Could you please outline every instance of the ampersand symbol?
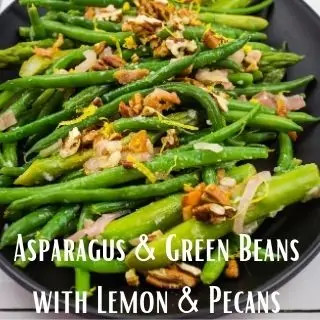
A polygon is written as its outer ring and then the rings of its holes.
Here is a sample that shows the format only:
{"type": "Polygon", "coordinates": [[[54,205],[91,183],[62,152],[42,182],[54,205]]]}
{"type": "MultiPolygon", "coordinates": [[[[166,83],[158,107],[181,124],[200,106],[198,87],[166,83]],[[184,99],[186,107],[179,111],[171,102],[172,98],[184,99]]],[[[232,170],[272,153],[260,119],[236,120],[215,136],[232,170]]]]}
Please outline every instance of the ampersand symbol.
{"type": "Polygon", "coordinates": [[[154,248],[150,248],[147,243],[148,241],[148,237],[146,234],[142,234],[141,236],[140,234],[139,240],[140,242],[136,248],[135,252],[135,256],[142,262],[150,260],[155,260],[154,252],[154,248]],[[140,256],[140,252],[141,248],[143,248],[147,254],[147,257],[143,258],[140,256]]]}
{"type": "Polygon", "coordinates": [[[196,299],[193,301],[190,296],[191,290],[191,288],[186,286],[182,289],[183,295],[179,300],[178,306],[181,312],[186,313],[197,312],[198,310],[197,306],[198,300],[196,299]],[[185,310],[183,309],[182,304],[185,299],[187,299],[190,305],[190,309],[189,310],[185,310]]]}

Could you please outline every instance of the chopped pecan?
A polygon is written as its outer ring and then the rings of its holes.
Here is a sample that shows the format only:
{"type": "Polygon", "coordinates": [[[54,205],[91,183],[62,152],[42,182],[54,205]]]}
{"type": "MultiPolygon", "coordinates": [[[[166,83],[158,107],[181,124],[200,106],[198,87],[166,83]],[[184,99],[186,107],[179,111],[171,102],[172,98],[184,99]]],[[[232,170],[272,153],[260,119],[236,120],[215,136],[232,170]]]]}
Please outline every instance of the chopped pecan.
{"type": "Polygon", "coordinates": [[[220,217],[221,216],[216,216],[212,215],[210,219],[210,223],[214,225],[220,224],[221,223],[227,220],[228,219],[224,216],[220,217]]]}
{"type": "Polygon", "coordinates": [[[120,70],[115,72],[114,77],[119,83],[124,85],[130,83],[134,81],[139,80],[145,77],[149,74],[149,70],[147,69],[136,69],[134,70],[120,70]]]}
{"type": "Polygon", "coordinates": [[[195,41],[193,40],[171,38],[168,38],[165,42],[166,45],[174,57],[179,58],[180,58],[186,55],[184,54],[194,53],[197,49],[197,45],[195,41]]]}
{"type": "Polygon", "coordinates": [[[224,191],[216,185],[215,184],[211,184],[206,187],[205,192],[208,195],[215,201],[219,204],[223,205],[225,206],[230,205],[230,196],[228,193],[224,191]]]}
{"type": "Polygon", "coordinates": [[[155,285],[161,288],[170,288],[170,287],[181,288],[185,286],[193,287],[198,283],[198,278],[194,276],[176,268],[162,268],[148,271],[147,277],[146,279],[148,283],[155,285]],[[154,281],[155,278],[158,281],[154,281]],[[150,280],[151,277],[151,282],[150,280]]]}
{"type": "Polygon", "coordinates": [[[92,102],[92,104],[98,107],[102,106],[103,104],[103,102],[101,98],[100,97],[96,97],[92,102]]]}
{"type": "Polygon", "coordinates": [[[139,277],[136,273],[135,269],[130,269],[125,273],[125,277],[128,285],[131,286],[136,286],[136,287],[140,285],[140,282],[139,277]]]}
{"type": "Polygon", "coordinates": [[[201,273],[201,269],[198,268],[194,266],[182,262],[177,264],[178,268],[196,277],[199,277],[201,273]]]}
{"type": "Polygon", "coordinates": [[[288,134],[292,141],[294,142],[298,139],[298,135],[296,131],[292,131],[288,132],[288,134]]]}
{"type": "Polygon", "coordinates": [[[175,8],[171,5],[169,5],[167,1],[163,0],[161,1],[157,0],[153,1],[147,0],[139,0],[137,4],[138,9],[140,14],[153,17],[161,20],[165,20],[165,21],[169,20],[171,15],[175,10],[175,8]]]}
{"type": "Polygon", "coordinates": [[[90,131],[85,131],[82,133],[81,142],[83,145],[87,145],[93,142],[100,134],[98,130],[88,130],[90,131]]]}
{"type": "Polygon", "coordinates": [[[122,31],[127,31],[132,32],[142,37],[145,36],[152,35],[156,34],[159,28],[162,27],[162,21],[152,17],[149,17],[144,15],[140,15],[136,17],[129,18],[123,23],[122,27],[122,31]]]}
{"type": "Polygon", "coordinates": [[[170,55],[170,51],[167,46],[165,41],[161,41],[157,46],[153,48],[153,56],[157,58],[164,58],[170,55]]]}
{"type": "Polygon", "coordinates": [[[152,108],[160,112],[167,110],[171,108],[175,105],[180,105],[181,101],[175,92],[170,92],[157,88],[153,91],[153,92],[146,96],[144,100],[144,106],[147,106],[152,108]]]}
{"type": "Polygon", "coordinates": [[[197,220],[206,222],[210,221],[212,213],[211,210],[211,204],[209,203],[208,203],[201,205],[197,206],[192,209],[192,213],[197,220]]]}
{"type": "Polygon", "coordinates": [[[148,275],[146,277],[146,282],[153,286],[154,286],[161,289],[166,289],[170,290],[175,289],[180,289],[184,287],[185,286],[179,283],[172,283],[164,281],[152,276],[148,275]]]}
{"type": "Polygon", "coordinates": [[[114,5],[109,5],[106,7],[101,8],[95,7],[90,7],[86,9],[85,16],[86,18],[92,20],[94,19],[99,20],[106,20],[108,21],[117,22],[121,21],[122,17],[122,10],[120,9],[115,8],[114,5]]]}
{"type": "Polygon", "coordinates": [[[225,211],[225,216],[230,219],[234,217],[236,213],[236,209],[234,207],[228,206],[226,206],[224,207],[225,211]]]}
{"type": "Polygon", "coordinates": [[[120,57],[116,55],[109,55],[111,56],[106,56],[102,57],[102,60],[109,66],[113,68],[118,68],[123,67],[126,63],[127,62],[120,57]]]}
{"type": "Polygon", "coordinates": [[[235,279],[239,277],[239,267],[238,263],[235,259],[231,259],[227,262],[227,266],[225,270],[225,276],[230,279],[235,279]]]}
{"type": "Polygon", "coordinates": [[[163,146],[162,149],[168,149],[173,148],[179,145],[179,139],[177,133],[178,132],[174,129],[171,129],[167,130],[167,135],[161,138],[162,146],[163,146]]]}
{"type": "Polygon", "coordinates": [[[211,49],[213,49],[217,48],[220,44],[220,40],[212,30],[208,30],[208,31],[204,33],[202,40],[206,46],[207,47],[211,49]]]}
{"type": "Polygon", "coordinates": [[[122,101],[119,106],[119,111],[122,117],[131,117],[136,116],[140,114],[143,108],[143,98],[141,94],[140,93],[136,93],[129,102],[129,104],[127,105],[122,101]]]}

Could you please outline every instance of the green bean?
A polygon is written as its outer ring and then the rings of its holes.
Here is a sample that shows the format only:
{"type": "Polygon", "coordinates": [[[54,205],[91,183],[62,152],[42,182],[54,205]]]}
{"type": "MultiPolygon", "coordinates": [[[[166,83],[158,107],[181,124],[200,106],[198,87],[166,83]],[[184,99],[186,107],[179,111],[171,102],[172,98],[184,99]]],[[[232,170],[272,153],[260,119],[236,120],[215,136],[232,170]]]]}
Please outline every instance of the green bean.
{"type": "Polygon", "coordinates": [[[47,223],[54,215],[57,210],[53,207],[44,207],[28,214],[22,218],[15,222],[10,225],[3,233],[1,237],[0,244],[0,249],[16,241],[19,234],[23,236],[27,235],[36,231],[47,223]]]}
{"type": "Polygon", "coordinates": [[[214,167],[208,166],[210,167],[205,167],[202,171],[202,179],[204,183],[209,184],[217,183],[218,182],[217,177],[216,168],[214,167]]]}
{"type": "Polygon", "coordinates": [[[35,208],[41,205],[51,203],[82,203],[106,201],[133,200],[138,200],[152,198],[158,196],[162,196],[183,190],[184,185],[187,184],[195,185],[199,181],[197,176],[194,174],[186,174],[175,178],[173,178],[167,181],[161,182],[155,184],[124,187],[119,189],[106,189],[84,190],[75,190],[75,189],[60,191],[55,191],[48,193],[43,193],[37,196],[33,196],[13,202],[6,210],[6,216],[10,216],[11,214],[19,211],[23,208],[35,208]]]}
{"type": "Polygon", "coordinates": [[[283,68],[291,66],[298,63],[304,59],[304,56],[293,53],[287,52],[264,52],[260,61],[259,62],[259,67],[263,72],[265,67],[270,68],[268,67],[275,68],[283,68]]]}
{"type": "Polygon", "coordinates": [[[43,106],[43,104],[47,103],[48,101],[53,95],[56,91],[55,89],[45,89],[40,95],[34,102],[32,105],[32,108],[37,108],[37,109],[43,106]]]}
{"type": "Polygon", "coordinates": [[[269,72],[264,73],[264,77],[263,82],[266,84],[272,84],[281,82],[285,76],[286,72],[286,68],[273,69],[272,67],[272,70],[268,71],[269,72]]]}
{"type": "MultiPolygon", "coordinates": [[[[314,164],[309,164],[297,168],[289,172],[271,179],[268,183],[268,194],[259,202],[249,208],[245,218],[245,223],[247,224],[268,216],[272,212],[280,210],[284,207],[302,200],[311,189],[319,185],[320,180],[318,167],[314,164]]],[[[164,267],[171,263],[166,250],[166,244],[169,236],[176,235],[171,244],[172,251],[173,249],[181,250],[182,246],[182,239],[189,239],[193,244],[200,239],[217,239],[222,237],[232,231],[233,224],[233,220],[228,220],[217,225],[206,224],[194,219],[186,221],[170,230],[158,239],[149,243],[148,247],[153,249],[155,259],[142,262],[135,256],[135,249],[130,252],[126,257],[126,262],[129,268],[134,268],[137,270],[151,270],[149,269],[164,267]]],[[[147,252],[142,247],[139,251],[139,256],[143,258],[147,257],[147,252]]]]}
{"type": "Polygon", "coordinates": [[[67,1],[57,0],[19,0],[20,5],[29,5],[33,4],[38,7],[43,7],[52,10],[66,11],[75,9],[76,10],[83,10],[85,6],[76,5],[72,3],[67,1]]]}
{"type": "Polygon", "coordinates": [[[191,132],[187,134],[181,135],[179,138],[180,145],[188,144],[193,141],[198,140],[203,137],[207,135],[212,132],[211,128],[206,128],[196,132],[191,132]]]}
{"type": "Polygon", "coordinates": [[[211,261],[207,261],[204,266],[201,273],[200,278],[203,284],[210,285],[218,279],[224,270],[227,264],[227,261],[222,257],[221,256],[221,252],[217,249],[216,249],[211,256],[211,261]]]}
{"type": "MultiPolygon", "coordinates": [[[[227,262],[227,261],[221,254],[220,250],[216,249],[211,256],[211,259],[205,263],[201,273],[200,278],[203,283],[207,285],[210,285],[216,281],[222,273],[226,266],[227,262]]],[[[240,247],[238,243],[231,238],[231,240],[229,236],[229,238],[227,238],[225,242],[225,246],[229,248],[228,252],[229,258],[233,255],[236,254],[240,247]]]]}
{"type": "Polygon", "coordinates": [[[9,105],[11,101],[17,93],[16,91],[4,91],[0,93],[0,110],[5,108],[9,105]]]}
{"type": "Polygon", "coordinates": [[[206,110],[208,120],[210,121],[213,129],[215,130],[223,128],[225,124],[223,118],[217,105],[214,99],[206,92],[200,88],[189,84],[183,83],[176,83],[172,83],[166,84],[158,87],[166,90],[176,92],[181,95],[185,97],[192,98],[198,102],[202,107],[202,108],[206,110]]]}
{"type": "Polygon", "coordinates": [[[90,49],[90,47],[88,46],[81,46],[80,48],[72,50],[70,52],[54,62],[51,66],[50,70],[50,74],[56,70],[63,69],[68,69],[69,67],[81,62],[85,58],[83,54],[86,50],[90,49]]]}
{"type": "Polygon", "coordinates": [[[46,38],[46,31],[43,25],[38,12],[37,8],[33,4],[27,9],[33,32],[30,35],[31,40],[38,39],[42,39],[46,38]]]}
{"type": "MultiPolygon", "coordinates": [[[[40,140],[29,150],[27,154],[30,154],[34,152],[38,152],[51,145],[61,138],[66,137],[71,130],[76,126],[80,131],[95,124],[101,120],[101,118],[105,118],[109,117],[113,115],[118,111],[119,105],[121,101],[127,103],[133,95],[135,93],[130,93],[117,99],[112,102],[101,107],[91,116],[78,123],[72,125],[68,125],[61,127],[57,129],[46,137],[40,140]]],[[[66,107],[67,110],[62,111],[64,116],[69,115],[72,110],[68,110],[68,107],[66,107]]],[[[1,134],[0,136],[0,142],[1,140],[1,134]]]]}
{"type": "Polygon", "coordinates": [[[2,146],[2,152],[4,160],[5,166],[8,167],[15,167],[18,165],[17,148],[17,144],[15,143],[7,143],[2,146]]]}
{"type": "MultiPolygon", "coordinates": [[[[63,110],[43,118],[37,120],[30,124],[20,127],[16,128],[12,132],[0,133],[0,142],[13,142],[40,132],[49,127],[56,126],[60,122],[67,119],[74,114],[76,110],[87,106],[97,96],[99,96],[108,89],[105,85],[100,87],[90,87],[85,89],[77,95],[73,97],[64,104],[65,111],[63,110]]],[[[57,93],[56,100],[51,102],[55,105],[61,98],[57,93]]],[[[53,107],[51,105],[49,108],[53,107]]]]}
{"type": "Polygon", "coordinates": [[[254,176],[257,172],[255,168],[252,164],[248,163],[243,165],[238,166],[234,166],[231,168],[227,170],[226,175],[236,180],[237,183],[239,183],[247,180],[249,177],[254,176]]]}
{"type": "MultiPolygon", "coordinates": [[[[299,132],[303,131],[302,127],[297,124],[290,119],[274,115],[268,114],[264,114],[260,113],[252,119],[248,121],[248,126],[265,130],[285,132],[295,131],[299,132]]],[[[229,111],[223,114],[227,122],[233,122],[239,120],[247,114],[245,112],[237,111],[229,111]]]]}
{"type": "Polygon", "coordinates": [[[305,86],[316,78],[312,75],[309,75],[298,79],[286,82],[282,82],[274,84],[260,84],[244,88],[237,88],[232,91],[239,95],[253,96],[258,93],[263,91],[267,91],[273,93],[286,92],[290,92],[297,88],[305,86]]]}
{"type": "Polygon", "coordinates": [[[221,60],[214,63],[212,67],[216,68],[229,69],[235,72],[241,72],[242,70],[242,66],[234,61],[230,59],[223,59],[225,60],[221,60]]]}
{"type": "Polygon", "coordinates": [[[265,0],[258,3],[258,4],[247,7],[233,8],[224,8],[206,7],[202,7],[200,11],[207,12],[224,13],[228,14],[245,15],[251,14],[259,12],[268,7],[273,3],[273,0],[265,0]]]}
{"type": "Polygon", "coordinates": [[[276,51],[276,49],[264,43],[258,42],[249,42],[248,45],[254,50],[258,50],[264,52],[262,53],[268,52],[272,52],[276,51]]]}
{"type": "Polygon", "coordinates": [[[247,87],[253,84],[254,80],[254,78],[252,74],[250,73],[234,73],[228,75],[228,79],[235,85],[241,87],[247,87]]]}
{"type": "Polygon", "coordinates": [[[22,174],[25,170],[25,168],[23,167],[4,167],[0,169],[0,174],[7,176],[13,177],[17,177],[22,174]]]}
{"type": "Polygon", "coordinates": [[[247,133],[241,134],[237,139],[241,141],[245,141],[247,143],[252,144],[259,143],[257,144],[275,140],[277,138],[277,134],[274,132],[249,132],[247,133]]]}
{"type": "Polygon", "coordinates": [[[216,9],[226,9],[241,8],[246,7],[252,3],[254,1],[250,0],[216,0],[211,3],[209,8],[216,9]]]}
{"type": "Polygon", "coordinates": [[[198,17],[202,22],[209,23],[215,23],[232,27],[252,31],[260,31],[265,29],[269,25],[268,21],[262,18],[258,17],[242,15],[235,15],[227,14],[213,13],[208,12],[204,13],[199,13],[198,17]]]}
{"type": "MultiPolygon", "coordinates": [[[[237,39],[243,35],[246,34],[250,36],[250,40],[253,41],[263,41],[267,39],[267,35],[265,33],[257,32],[247,32],[241,29],[226,27],[221,25],[215,24],[210,24],[213,31],[226,37],[233,39],[237,39]]],[[[207,29],[204,27],[186,27],[184,31],[183,32],[184,37],[189,40],[195,39],[200,40],[201,40],[204,34],[207,29]]],[[[171,34],[168,34],[166,30],[162,30],[159,36],[162,38],[166,38],[171,34]]]]}
{"type": "MultiPolygon", "coordinates": [[[[21,97],[20,99],[19,99],[10,106],[6,112],[9,111],[13,112],[16,118],[20,116],[23,112],[27,110],[29,106],[33,105],[32,104],[38,96],[39,94],[39,90],[32,90],[25,92],[21,97]]],[[[4,114],[3,112],[2,115],[4,114]]]]}
{"type": "Polygon", "coordinates": [[[154,117],[143,117],[139,116],[141,117],[125,118],[121,118],[113,122],[112,126],[115,131],[118,132],[122,132],[127,130],[134,131],[145,130],[156,131],[160,130],[164,131],[171,128],[175,128],[179,129],[179,124],[174,124],[176,123],[169,124],[158,118],[154,117]]]}
{"type": "MultiPolygon", "coordinates": [[[[215,153],[203,150],[194,150],[185,152],[181,152],[177,154],[169,154],[158,157],[145,164],[152,172],[162,172],[167,173],[171,171],[179,171],[190,168],[200,168],[204,166],[213,165],[219,163],[235,161],[259,159],[266,159],[268,156],[268,150],[264,148],[244,147],[224,147],[220,153],[215,153]]],[[[107,169],[98,173],[87,176],[62,183],[42,187],[22,188],[4,188],[0,189],[0,204],[8,204],[16,200],[42,193],[46,190],[49,192],[75,189],[95,189],[103,187],[109,187],[140,179],[144,177],[142,173],[135,169],[126,169],[120,166],[115,168],[107,169]]]]}
{"type": "Polygon", "coordinates": [[[300,164],[299,160],[295,159],[294,160],[293,144],[291,139],[288,134],[282,133],[280,133],[278,137],[279,151],[279,155],[277,163],[277,166],[274,171],[278,174],[281,174],[293,169],[300,164]]]}
{"type": "Polygon", "coordinates": [[[14,179],[12,177],[4,175],[0,175],[0,188],[12,186],[13,184],[14,179]]]}
{"type": "Polygon", "coordinates": [[[72,3],[84,6],[92,6],[101,7],[105,7],[111,4],[117,7],[122,7],[126,0],[71,0],[72,3]]]}
{"type": "Polygon", "coordinates": [[[135,209],[142,206],[146,204],[146,200],[137,200],[135,201],[122,201],[108,202],[104,202],[92,204],[90,205],[90,209],[93,214],[100,214],[116,212],[122,210],[135,209]]]}
{"type": "Polygon", "coordinates": [[[29,38],[30,36],[30,34],[32,31],[30,27],[21,27],[20,25],[19,30],[19,36],[22,38],[29,38]]]}
{"type": "Polygon", "coordinates": [[[111,22],[104,20],[101,21],[99,20],[95,22],[92,21],[83,17],[73,16],[68,14],[64,12],[58,12],[57,15],[57,19],[64,23],[73,25],[88,29],[92,29],[93,30],[97,28],[97,29],[106,31],[111,32],[120,32],[121,30],[121,25],[116,23],[111,22]]]}
{"type": "MultiPolygon", "coordinates": [[[[294,111],[296,112],[289,112],[287,116],[290,119],[300,125],[311,123],[319,122],[319,118],[315,117],[312,116],[306,113],[302,112],[294,111]]],[[[228,103],[228,106],[230,110],[247,111],[245,112],[252,110],[253,107],[256,106],[256,103],[245,102],[237,100],[231,99],[230,99],[228,103]]],[[[261,112],[267,114],[274,115],[276,114],[276,110],[261,105],[261,112]]]]}
{"type": "MultiPolygon", "coordinates": [[[[48,222],[36,235],[35,239],[36,241],[33,247],[34,251],[38,253],[40,249],[40,240],[44,239],[50,241],[59,236],[63,235],[68,226],[77,215],[79,209],[79,205],[71,205],[69,206],[65,206],[61,207],[58,211],[48,222]]],[[[15,262],[15,266],[22,268],[26,268],[29,263],[29,259],[32,257],[32,253],[28,248],[25,252],[25,259],[20,258],[15,262]]]]}
{"type": "MultiPolygon", "coordinates": [[[[90,295],[91,282],[91,278],[90,273],[86,270],[80,268],[76,268],[75,271],[75,290],[81,294],[85,292],[90,295]]],[[[86,220],[88,220],[93,218],[93,216],[89,207],[90,206],[84,206],[81,212],[78,223],[77,228],[78,231],[84,228],[85,219],[86,220]]],[[[77,252],[78,248],[76,247],[75,251],[77,252]]]]}
{"type": "Polygon", "coordinates": [[[54,262],[56,267],[79,268],[85,270],[89,272],[105,274],[110,274],[125,273],[128,269],[125,262],[116,260],[107,261],[103,259],[98,259],[91,260],[88,255],[84,260],[79,259],[79,261],[76,256],[74,259],[65,259],[64,255],[64,251],[60,251],[61,259],[55,259],[54,262]]]}
{"type": "Polygon", "coordinates": [[[154,86],[159,85],[165,81],[179,74],[189,67],[197,56],[197,54],[185,57],[176,61],[172,62],[158,71],[150,74],[146,77],[142,79],[128,84],[122,87],[104,95],[103,98],[104,101],[107,102],[111,101],[122,95],[135,91],[142,90],[154,86]]]}
{"type": "Polygon", "coordinates": [[[68,38],[80,41],[86,43],[94,44],[100,42],[105,41],[107,45],[111,45],[114,46],[119,43],[119,44],[123,44],[126,38],[133,35],[131,32],[118,32],[114,33],[110,32],[89,30],[77,26],[73,26],[65,25],[59,22],[47,20],[41,20],[47,32],[54,32],[61,33],[68,37],[68,38]]]}
{"type": "Polygon", "coordinates": [[[237,121],[228,126],[225,127],[217,131],[208,134],[203,136],[196,140],[193,140],[186,145],[180,147],[167,152],[175,153],[183,151],[192,150],[194,145],[195,144],[200,142],[211,143],[217,143],[222,142],[234,136],[243,130],[246,125],[255,118],[260,110],[260,106],[255,107],[257,108],[251,110],[249,113],[243,114],[243,116],[237,119],[237,121]]]}
{"type": "Polygon", "coordinates": [[[83,177],[85,174],[83,169],[79,170],[73,171],[64,175],[59,181],[60,182],[64,182],[72,180],[78,178],[83,177]]]}

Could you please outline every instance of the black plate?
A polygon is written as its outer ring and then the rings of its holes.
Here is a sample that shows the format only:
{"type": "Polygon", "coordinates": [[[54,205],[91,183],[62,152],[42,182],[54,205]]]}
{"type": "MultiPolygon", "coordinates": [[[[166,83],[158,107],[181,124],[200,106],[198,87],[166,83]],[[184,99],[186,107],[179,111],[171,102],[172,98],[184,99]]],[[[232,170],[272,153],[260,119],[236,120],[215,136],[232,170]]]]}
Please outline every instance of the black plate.
{"type": "MultiPolygon", "coordinates": [[[[312,202],[305,204],[299,204],[288,208],[274,219],[265,223],[259,231],[256,237],[260,238],[299,239],[300,260],[295,263],[258,263],[250,262],[242,265],[241,276],[239,280],[235,281],[220,280],[217,284],[225,290],[234,291],[269,291],[277,289],[304,268],[318,252],[320,247],[320,209],[319,202],[312,202]]],[[[303,62],[291,69],[288,74],[288,80],[312,73],[320,80],[320,69],[319,62],[320,44],[319,40],[320,28],[320,20],[317,16],[306,4],[298,0],[276,0],[275,8],[269,13],[270,25],[268,32],[271,45],[280,46],[283,41],[288,41],[290,50],[303,54],[307,57],[303,62]]],[[[0,252],[0,265],[3,270],[28,290],[68,290],[74,285],[74,278],[72,270],[60,269],[55,268],[51,262],[32,263],[26,270],[22,271],[13,267],[11,262],[14,249],[10,248],[0,252]]],[[[22,8],[14,3],[0,18],[0,49],[18,42],[17,27],[27,23],[27,18],[22,8]]],[[[320,126],[311,127],[300,137],[296,147],[296,155],[307,163],[312,162],[320,163],[320,153],[318,147],[320,132],[320,126]]],[[[93,275],[93,285],[102,285],[105,290],[121,290],[130,296],[134,290],[126,285],[122,276],[104,276],[93,275]]],[[[208,288],[200,285],[192,291],[192,297],[199,300],[199,312],[188,316],[203,317],[209,316],[208,288]]],[[[320,116],[320,86],[314,85],[308,88],[308,111],[314,115],[320,116]]],[[[175,292],[169,292],[168,318],[187,317],[180,314],[177,306],[180,295],[175,292]]],[[[97,299],[94,297],[89,300],[88,312],[97,316],[97,299]]],[[[0,70],[0,82],[14,76],[15,72],[0,70]]],[[[221,316],[223,312],[223,305],[219,304],[215,309],[215,314],[210,316],[210,318],[221,316]]],[[[140,286],[139,292],[146,290],[155,291],[152,287],[140,286]]],[[[119,314],[111,316],[117,318],[132,317],[132,315],[119,314]]],[[[140,317],[145,316],[149,318],[151,316],[139,314],[140,317]]],[[[107,301],[102,302],[107,306],[107,301]]]]}

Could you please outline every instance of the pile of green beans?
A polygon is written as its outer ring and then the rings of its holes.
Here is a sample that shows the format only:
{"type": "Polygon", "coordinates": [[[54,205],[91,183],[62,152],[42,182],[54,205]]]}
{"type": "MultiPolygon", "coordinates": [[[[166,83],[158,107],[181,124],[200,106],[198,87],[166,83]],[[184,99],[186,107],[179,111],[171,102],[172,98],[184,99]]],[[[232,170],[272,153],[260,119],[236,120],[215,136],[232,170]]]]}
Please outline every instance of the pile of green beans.
{"type": "MultiPolygon", "coordinates": [[[[193,23],[183,25],[183,32],[161,16],[135,19],[143,9],[123,0],[19,0],[20,4],[27,7],[30,24],[19,28],[19,34],[25,40],[0,51],[0,68],[22,65],[18,77],[0,83],[0,200],[6,225],[0,237],[0,248],[14,246],[20,234],[24,243],[33,239],[36,254],[41,248],[41,240],[53,240],[83,233],[84,248],[88,250],[91,238],[87,230],[99,219],[110,219],[93,239],[110,241],[123,240],[123,248],[126,254],[125,261],[94,261],[87,255],[87,260],[68,261],[62,253],[62,260],[53,260],[56,267],[74,268],[75,274],[75,291],[92,295],[91,273],[122,274],[133,268],[144,276],[149,269],[166,268],[171,262],[166,255],[165,243],[169,236],[175,234],[174,249],[182,249],[183,238],[192,241],[224,238],[232,243],[229,259],[236,259],[239,249],[239,237],[233,234],[234,220],[228,217],[220,222],[202,222],[196,215],[189,219],[185,214],[186,193],[208,186],[222,189],[223,176],[235,185],[229,187],[230,204],[236,212],[247,183],[258,174],[252,160],[266,161],[273,151],[277,157],[276,167],[269,164],[273,177],[258,188],[254,203],[250,203],[244,219],[244,226],[256,221],[259,226],[271,214],[287,206],[310,198],[311,192],[320,187],[318,164],[304,164],[295,157],[295,139],[310,126],[318,124],[320,117],[292,107],[287,96],[294,95],[296,89],[302,89],[315,79],[313,74],[283,81],[287,68],[300,62],[307,57],[287,50],[287,44],[278,49],[266,43],[268,22],[265,18],[253,15],[269,8],[274,0],[225,0],[205,1],[198,10],[180,1],[156,4],[181,15],[180,10],[192,10],[193,23]],[[142,262],[136,258],[134,243],[142,234],[156,235],[147,245],[154,250],[155,259],[142,262]],[[267,92],[277,106],[271,107],[255,95],[267,92]],[[105,8],[112,4],[119,16],[107,16],[105,8]],[[37,8],[44,8],[48,11],[42,17],[37,8]],[[278,101],[279,96],[283,98],[282,105],[278,101]],[[208,79],[200,78],[208,73],[208,79]],[[258,61],[251,61],[257,55],[258,61]]],[[[219,260],[215,250],[211,260],[203,264],[199,280],[207,285],[214,283],[226,269],[227,261],[219,260]]],[[[27,261],[20,259],[15,262],[16,267],[26,268],[33,253],[29,247],[26,251],[27,261]]],[[[76,242],[73,255],[80,254],[80,244],[76,242]]],[[[207,203],[203,193],[196,206],[207,203]]],[[[139,256],[145,257],[148,253],[143,248],[139,256]]]]}

